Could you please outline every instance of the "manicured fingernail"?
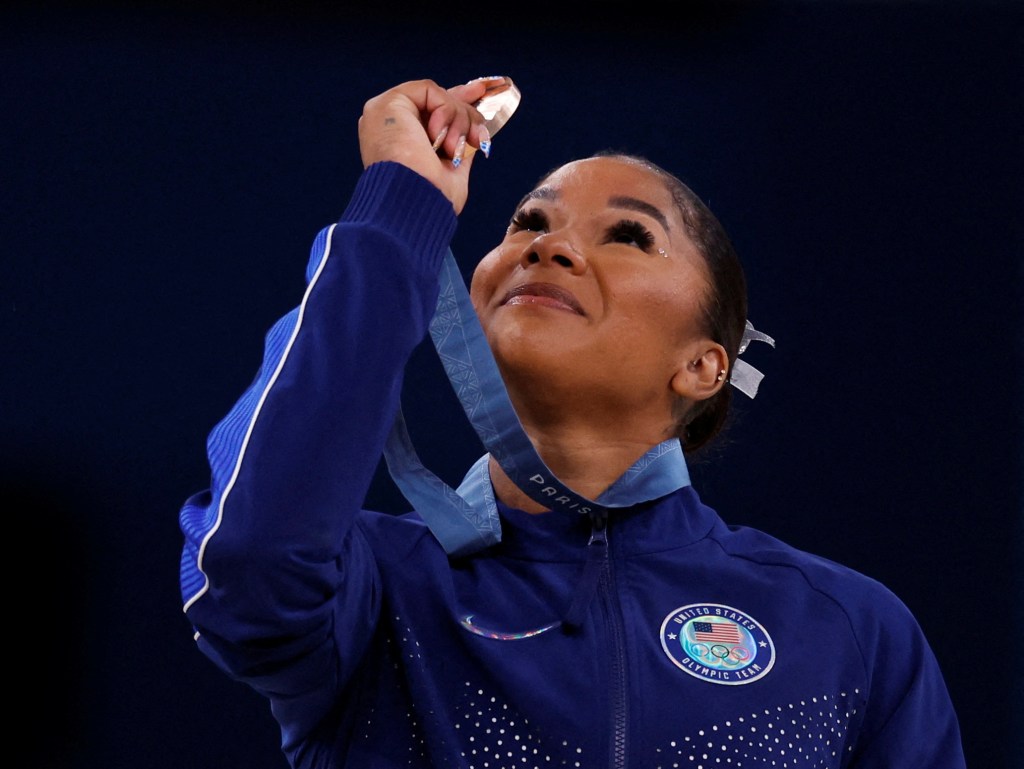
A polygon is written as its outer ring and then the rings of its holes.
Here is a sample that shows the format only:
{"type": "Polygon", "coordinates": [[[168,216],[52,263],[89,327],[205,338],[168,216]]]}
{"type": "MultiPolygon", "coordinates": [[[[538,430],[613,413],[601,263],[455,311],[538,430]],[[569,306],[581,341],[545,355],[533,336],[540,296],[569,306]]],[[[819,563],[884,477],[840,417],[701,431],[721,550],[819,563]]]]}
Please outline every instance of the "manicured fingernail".
{"type": "Polygon", "coordinates": [[[491,138],[489,132],[485,126],[481,125],[479,131],[480,137],[479,148],[486,158],[490,158],[491,145],[491,138]]]}
{"type": "Polygon", "coordinates": [[[461,165],[464,157],[466,145],[466,135],[461,135],[457,143],[454,156],[452,162],[453,166],[457,168],[461,165]]]}
{"type": "Polygon", "coordinates": [[[433,143],[432,148],[435,152],[439,149],[445,138],[448,132],[448,126],[444,126],[436,138],[433,143]]]}

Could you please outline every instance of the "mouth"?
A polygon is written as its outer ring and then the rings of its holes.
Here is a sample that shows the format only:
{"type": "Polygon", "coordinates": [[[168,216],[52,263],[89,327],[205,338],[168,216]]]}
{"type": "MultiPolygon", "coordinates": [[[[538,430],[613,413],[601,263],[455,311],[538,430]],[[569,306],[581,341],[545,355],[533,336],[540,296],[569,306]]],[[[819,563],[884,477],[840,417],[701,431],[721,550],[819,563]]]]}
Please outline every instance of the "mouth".
{"type": "Polygon", "coordinates": [[[514,287],[502,298],[501,305],[538,305],[570,312],[583,316],[584,312],[578,301],[572,293],[556,285],[548,283],[525,283],[514,287]]]}

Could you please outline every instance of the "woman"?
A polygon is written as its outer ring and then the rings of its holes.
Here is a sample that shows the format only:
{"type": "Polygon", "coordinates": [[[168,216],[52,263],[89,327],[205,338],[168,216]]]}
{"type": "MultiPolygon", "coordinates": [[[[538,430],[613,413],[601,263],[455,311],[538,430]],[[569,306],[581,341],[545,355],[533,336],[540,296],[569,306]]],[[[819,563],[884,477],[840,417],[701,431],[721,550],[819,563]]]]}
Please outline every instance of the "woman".
{"type": "Polygon", "coordinates": [[[935,659],[909,611],[885,587],[835,564],[801,553],[757,531],[727,527],[690,487],[679,439],[693,451],[720,429],[747,318],[742,274],[718,221],[679,181],[640,158],[600,155],[560,166],[523,199],[502,242],[482,260],[472,279],[471,299],[512,405],[544,472],[531,473],[493,453],[474,466],[460,492],[500,518],[500,533],[468,546],[448,547],[428,513],[388,516],[359,509],[382,452],[394,451],[403,367],[438,307],[439,272],[467,194],[470,167],[491,138],[474,104],[491,83],[485,79],[447,90],[430,81],[406,82],[368,101],[358,126],[364,172],[340,221],[314,242],[303,303],[268,333],[265,362],[252,386],[210,436],[211,489],[189,499],[183,509],[182,592],[199,648],[226,671],[266,696],[281,727],[283,752],[294,767],[719,767],[963,767],[957,722],[935,659]]]}

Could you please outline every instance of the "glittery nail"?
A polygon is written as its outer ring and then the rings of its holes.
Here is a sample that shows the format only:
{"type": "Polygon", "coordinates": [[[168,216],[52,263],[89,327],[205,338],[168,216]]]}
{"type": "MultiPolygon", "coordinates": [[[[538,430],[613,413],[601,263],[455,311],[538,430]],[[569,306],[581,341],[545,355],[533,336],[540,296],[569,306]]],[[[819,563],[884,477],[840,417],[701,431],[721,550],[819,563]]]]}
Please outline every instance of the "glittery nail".
{"type": "Polygon", "coordinates": [[[436,152],[440,147],[444,140],[448,132],[448,126],[444,126],[439,133],[432,145],[432,149],[436,152]]]}
{"type": "Polygon", "coordinates": [[[489,158],[492,144],[491,143],[491,138],[489,132],[486,127],[481,125],[479,130],[480,136],[479,148],[485,157],[489,158]]]}
{"type": "Polygon", "coordinates": [[[464,156],[466,144],[466,135],[461,135],[457,143],[455,153],[452,162],[453,166],[457,168],[461,165],[464,156]]]}

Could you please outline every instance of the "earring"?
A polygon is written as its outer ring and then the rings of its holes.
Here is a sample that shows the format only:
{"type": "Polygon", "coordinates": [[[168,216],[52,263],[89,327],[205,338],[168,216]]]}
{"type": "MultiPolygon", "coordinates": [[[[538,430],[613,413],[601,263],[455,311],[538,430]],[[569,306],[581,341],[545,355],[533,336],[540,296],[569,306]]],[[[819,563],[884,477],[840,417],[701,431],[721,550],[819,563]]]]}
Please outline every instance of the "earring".
{"type": "Polygon", "coordinates": [[[667,259],[668,255],[665,249],[661,248],[660,247],[657,251],[663,257],[667,259]]]}
{"type": "Polygon", "coordinates": [[[721,369],[716,379],[717,382],[721,382],[725,380],[726,371],[721,369]]]}

